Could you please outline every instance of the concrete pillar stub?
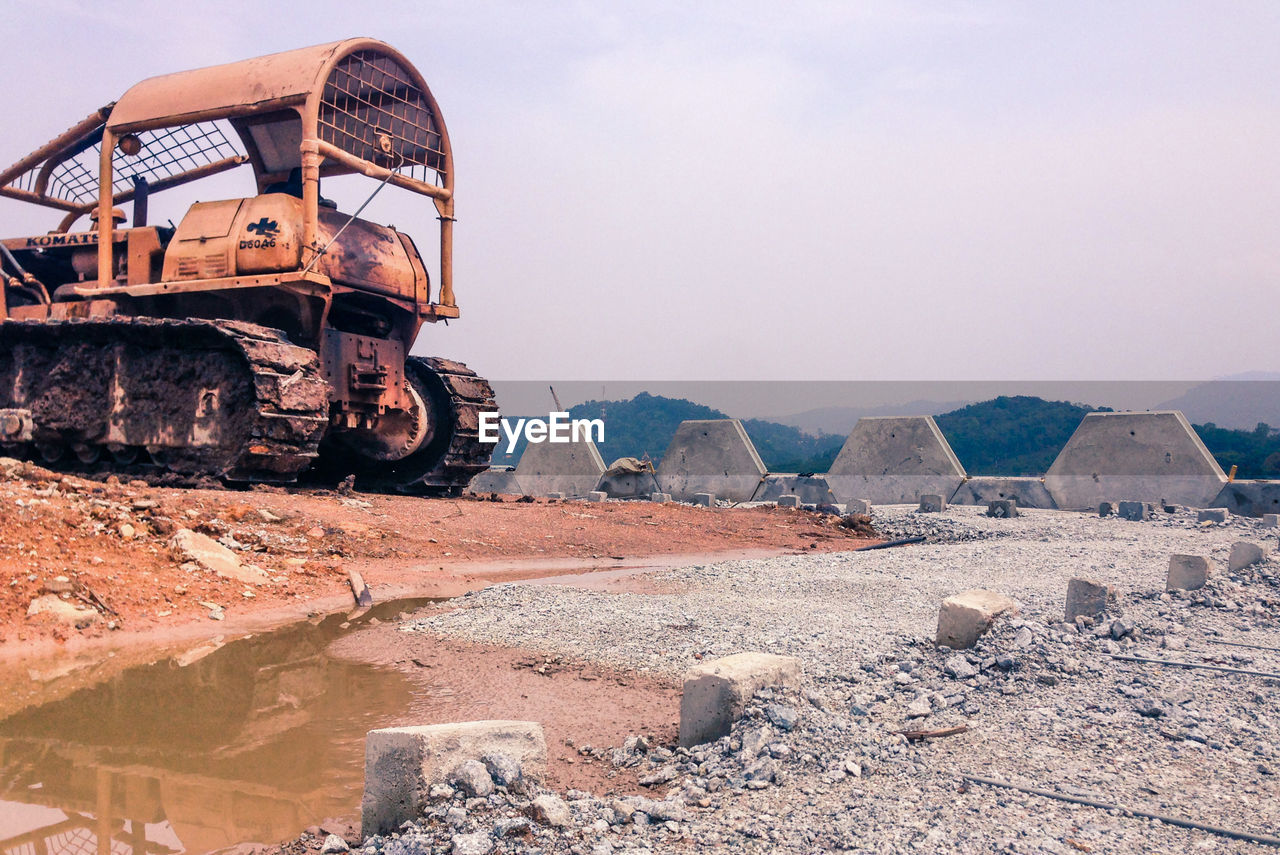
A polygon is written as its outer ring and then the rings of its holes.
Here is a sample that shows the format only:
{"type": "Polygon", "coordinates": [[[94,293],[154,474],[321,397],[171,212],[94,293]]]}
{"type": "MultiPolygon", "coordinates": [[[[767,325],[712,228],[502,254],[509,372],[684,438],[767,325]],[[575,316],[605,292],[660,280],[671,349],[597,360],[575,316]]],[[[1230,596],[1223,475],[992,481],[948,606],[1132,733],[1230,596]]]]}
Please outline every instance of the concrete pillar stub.
{"type": "Polygon", "coordinates": [[[469,760],[482,761],[486,755],[501,755],[520,764],[523,777],[537,782],[545,775],[547,752],[542,726],[534,721],[475,721],[458,723],[378,729],[367,733],[365,759],[365,784],[362,802],[362,832],[365,837],[397,831],[402,823],[419,817],[427,803],[431,786],[447,782],[451,774],[469,760]]]}
{"type": "Polygon", "coordinates": [[[765,687],[798,685],[801,674],[800,662],[796,658],[756,652],[746,652],[698,664],[689,669],[685,675],[680,711],[679,744],[686,747],[713,741],[729,733],[734,722],[757,691],[765,687]]]}
{"type": "Polygon", "coordinates": [[[946,510],[946,502],[943,496],[939,494],[924,494],[919,497],[919,503],[918,512],[923,513],[937,513],[946,510]]]}

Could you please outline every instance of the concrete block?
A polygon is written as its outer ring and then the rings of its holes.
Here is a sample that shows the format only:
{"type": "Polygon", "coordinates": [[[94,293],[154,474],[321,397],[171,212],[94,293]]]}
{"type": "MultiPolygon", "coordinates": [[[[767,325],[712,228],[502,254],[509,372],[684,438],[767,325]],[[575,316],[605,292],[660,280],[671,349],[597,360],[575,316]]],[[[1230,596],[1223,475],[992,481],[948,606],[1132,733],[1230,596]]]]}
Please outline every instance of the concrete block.
{"type": "Polygon", "coordinates": [[[1141,501],[1162,501],[1201,507],[1210,505],[1226,483],[1226,475],[1180,411],[1147,412],[1090,413],[1084,419],[1046,473],[1045,485],[1060,509],[1093,508],[1108,497],[1122,496],[1141,501]]]}
{"type": "Polygon", "coordinates": [[[1118,516],[1122,519],[1132,521],[1141,521],[1149,519],[1149,508],[1146,502],[1134,501],[1121,501],[1118,505],[1118,516]]]}
{"type": "Polygon", "coordinates": [[[605,471],[605,465],[593,441],[583,439],[577,442],[555,443],[547,441],[527,444],[515,469],[516,480],[528,495],[545,496],[553,492],[572,497],[581,497],[595,489],[605,471]]]}
{"type": "Polygon", "coordinates": [[[1070,580],[1067,589],[1064,616],[1065,623],[1073,623],[1079,615],[1092,618],[1100,615],[1113,605],[1116,599],[1116,592],[1112,587],[1093,580],[1078,577],[1070,580]]]}
{"type": "Polygon", "coordinates": [[[516,477],[514,467],[491,467],[477,474],[471,481],[467,488],[467,492],[476,495],[500,494],[515,495],[523,495],[524,492],[516,477]]]}
{"type": "Polygon", "coordinates": [[[1116,508],[1114,502],[1104,501],[1098,504],[1098,515],[1101,517],[1107,517],[1116,513],[1116,508]]]}
{"type": "Polygon", "coordinates": [[[767,472],[766,468],[740,421],[736,419],[690,420],[682,422],[667,448],[657,470],[657,477],[661,490],[680,500],[689,500],[695,493],[708,492],[733,502],[751,501],[767,472]]]}
{"type": "Polygon", "coordinates": [[[998,499],[993,500],[988,503],[986,515],[993,518],[1013,518],[1018,516],[1018,504],[1016,500],[1012,499],[998,499]]]}
{"type": "Polygon", "coordinates": [[[1211,505],[1228,509],[1231,513],[1242,516],[1257,517],[1280,513],[1280,480],[1248,480],[1244,481],[1233,481],[1226,484],[1211,505]]]}
{"type": "Polygon", "coordinates": [[[545,739],[540,724],[523,721],[479,721],[425,726],[390,728],[370,731],[366,737],[365,785],[362,803],[362,832],[364,837],[396,831],[403,822],[418,818],[428,801],[428,793],[433,785],[446,783],[452,773],[468,761],[482,762],[486,755],[501,755],[521,764],[523,776],[533,781],[539,781],[545,773],[547,756],[545,739]]]}
{"type": "Polygon", "coordinates": [[[800,497],[795,494],[778,496],[776,500],[778,507],[789,508],[799,508],[801,504],[800,497]]]}
{"type": "Polygon", "coordinates": [[[1224,523],[1228,520],[1229,513],[1225,508],[1205,508],[1198,511],[1197,518],[1197,522],[1205,522],[1224,523]]]}
{"type": "Polygon", "coordinates": [[[715,494],[707,492],[703,492],[693,494],[692,499],[692,503],[698,506],[709,507],[714,507],[716,502],[716,498],[715,494]]]}
{"type": "Polygon", "coordinates": [[[654,503],[662,504],[670,502],[672,498],[670,494],[659,492],[650,493],[649,500],[654,503]]]}
{"type": "Polygon", "coordinates": [[[1177,590],[1195,590],[1201,588],[1206,584],[1209,573],[1209,563],[1205,557],[1192,555],[1174,554],[1170,559],[1167,577],[1166,589],[1170,591],[1177,590]]]}
{"type": "Polygon", "coordinates": [[[603,491],[590,491],[587,495],[588,502],[595,503],[602,503],[608,498],[608,494],[603,491]]]}
{"type": "Polygon", "coordinates": [[[945,599],[940,608],[936,643],[956,649],[971,648],[980,636],[986,633],[998,617],[1016,611],[1017,604],[1008,597],[991,591],[980,589],[972,589],[945,599]]]}
{"type": "Polygon", "coordinates": [[[872,506],[870,501],[866,499],[851,499],[846,502],[847,513],[858,515],[870,516],[872,512],[872,506]]]}
{"type": "Polygon", "coordinates": [[[1228,561],[1228,571],[1233,572],[1261,562],[1265,556],[1261,547],[1253,543],[1247,542],[1237,542],[1231,545],[1228,561]]]}
{"type": "Polygon", "coordinates": [[[1264,514],[1262,517],[1262,527],[1267,528],[1280,528],[1280,514],[1271,513],[1273,514],[1264,514]]]}
{"type": "Polygon", "coordinates": [[[1057,505],[1045,487],[1042,479],[1029,477],[1013,477],[973,476],[966,480],[949,499],[950,504],[982,506],[996,500],[1015,500],[1021,509],[1056,509],[1057,505]]]}
{"type": "Polygon", "coordinates": [[[953,495],[965,478],[965,471],[931,416],[894,418],[860,418],[825,477],[838,500],[846,502],[855,498],[865,498],[876,504],[912,504],[923,494],[953,495]]]}
{"type": "Polygon", "coordinates": [[[836,503],[836,499],[823,475],[768,474],[753,497],[753,501],[770,502],[777,502],[782,496],[795,495],[801,503],[812,504],[836,503]]]}
{"type": "Polygon", "coordinates": [[[924,494],[919,497],[919,501],[918,512],[925,513],[937,513],[945,510],[946,506],[945,498],[938,494],[924,494]]]}
{"type": "Polygon", "coordinates": [[[799,659],[756,652],[746,652],[695,665],[685,673],[680,711],[679,745],[686,747],[713,741],[729,733],[733,722],[741,715],[747,703],[760,688],[776,686],[795,686],[799,682],[801,671],[799,659]]]}

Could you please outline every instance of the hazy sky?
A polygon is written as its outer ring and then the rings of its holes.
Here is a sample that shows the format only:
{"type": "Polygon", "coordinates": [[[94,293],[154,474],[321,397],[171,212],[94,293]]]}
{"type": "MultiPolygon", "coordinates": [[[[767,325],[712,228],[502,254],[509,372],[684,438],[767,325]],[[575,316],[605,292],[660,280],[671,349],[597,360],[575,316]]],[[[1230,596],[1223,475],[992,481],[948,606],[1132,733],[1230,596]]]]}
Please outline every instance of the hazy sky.
{"type": "MultiPolygon", "coordinates": [[[[453,356],[502,379],[1055,379],[1195,379],[1280,366],[1276,321],[1280,249],[1280,3],[644,2],[551,3],[421,2],[9,2],[0,11],[6,42],[0,73],[7,82],[1,159],[7,165],[145,76],[357,35],[386,39],[419,65],[439,100],[453,140],[457,175],[456,287],[463,318],[424,331],[418,351],[453,356]]],[[[435,212],[418,197],[390,189],[369,210],[430,245],[435,212]]],[[[49,229],[58,216],[0,199],[0,228],[12,234],[49,229]]],[[[186,200],[154,199],[155,219],[179,219],[186,200]]],[[[247,172],[222,195],[252,193],[247,172]]],[[[348,211],[361,201],[357,188],[338,199],[348,211]]]]}

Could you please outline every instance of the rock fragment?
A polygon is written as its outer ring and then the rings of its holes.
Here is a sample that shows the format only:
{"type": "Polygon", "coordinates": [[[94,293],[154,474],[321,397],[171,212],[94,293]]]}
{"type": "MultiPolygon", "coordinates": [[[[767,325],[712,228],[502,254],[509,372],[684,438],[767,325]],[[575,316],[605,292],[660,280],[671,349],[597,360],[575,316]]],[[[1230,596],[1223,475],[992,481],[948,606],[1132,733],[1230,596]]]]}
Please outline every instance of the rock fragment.
{"type": "Polygon", "coordinates": [[[1234,543],[1231,547],[1228,560],[1228,572],[1234,572],[1261,562],[1264,557],[1263,550],[1257,544],[1242,541],[1234,543]]]}
{"type": "Polygon", "coordinates": [[[981,589],[973,589],[947,598],[940,607],[936,640],[937,645],[960,649],[972,647],[980,636],[986,633],[998,617],[1016,610],[1016,603],[1011,599],[998,593],[981,589]]]}
{"type": "Polygon", "coordinates": [[[1166,590],[1170,591],[1181,590],[1195,590],[1205,587],[1209,573],[1209,565],[1207,560],[1204,556],[1176,554],[1171,556],[1167,575],[1166,590]]]}
{"type": "Polygon", "coordinates": [[[543,825],[553,827],[568,827],[572,821],[571,813],[567,804],[560,798],[553,794],[547,793],[538,796],[531,802],[530,807],[531,814],[534,820],[543,825]]]}
{"type": "Polygon", "coordinates": [[[1076,618],[1081,616],[1095,618],[1109,609],[1115,603],[1116,593],[1112,587],[1090,579],[1078,577],[1070,580],[1067,587],[1064,620],[1069,623],[1075,622],[1076,618]]]}
{"type": "Polygon", "coordinates": [[[268,580],[267,574],[259,568],[242,564],[239,558],[229,549],[206,535],[184,528],[175,532],[170,541],[171,546],[177,559],[183,562],[191,562],[203,569],[214,573],[220,577],[232,579],[247,584],[257,584],[268,580]]]}

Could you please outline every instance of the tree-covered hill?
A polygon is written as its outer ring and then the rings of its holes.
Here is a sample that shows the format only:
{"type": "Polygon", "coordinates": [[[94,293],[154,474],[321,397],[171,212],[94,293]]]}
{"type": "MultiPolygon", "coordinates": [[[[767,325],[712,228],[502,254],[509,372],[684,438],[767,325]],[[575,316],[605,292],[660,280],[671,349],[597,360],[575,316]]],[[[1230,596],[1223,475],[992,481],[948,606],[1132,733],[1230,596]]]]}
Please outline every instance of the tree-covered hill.
{"type": "Polygon", "coordinates": [[[1053,402],[1030,396],[1002,396],[936,416],[935,420],[969,475],[1042,476],[1087,413],[1107,409],[1066,402],[1053,402]]]}
{"type": "MultiPolygon", "coordinates": [[[[589,401],[568,408],[572,419],[603,419],[605,426],[605,442],[596,444],[606,465],[620,457],[650,458],[655,464],[659,462],[680,423],[685,420],[729,418],[724,412],[690,401],[642,393],[627,401],[589,401]]],[[[826,471],[845,438],[828,434],[810,435],[798,428],[757,419],[743,420],[743,425],[769,471],[826,471]]],[[[523,441],[511,456],[504,454],[505,444],[493,458],[494,465],[514,465],[523,449],[523,441]]]]}

